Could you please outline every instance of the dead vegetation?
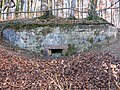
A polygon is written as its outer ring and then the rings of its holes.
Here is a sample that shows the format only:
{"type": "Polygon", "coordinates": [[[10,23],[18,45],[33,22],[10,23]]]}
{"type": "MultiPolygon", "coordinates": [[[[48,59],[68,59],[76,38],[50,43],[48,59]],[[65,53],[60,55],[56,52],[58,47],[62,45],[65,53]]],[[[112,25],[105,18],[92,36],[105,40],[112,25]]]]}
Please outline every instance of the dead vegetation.
{"type": "Polygon", "coordinates": [[[80,54],[73,55],[73,56],[56,59],[48,59],[46,60],[42,59],[38,60],[34,59],[35,60],[29,60],[26,58],[22,56],[20,56],[11,51],[9,51],[3,48],[0,48],[0,89],[3,90],[119,90],[120,88],[120,71],[119,73],[120,67],[120,59],[107,52],[91,52],[80,54]]]}

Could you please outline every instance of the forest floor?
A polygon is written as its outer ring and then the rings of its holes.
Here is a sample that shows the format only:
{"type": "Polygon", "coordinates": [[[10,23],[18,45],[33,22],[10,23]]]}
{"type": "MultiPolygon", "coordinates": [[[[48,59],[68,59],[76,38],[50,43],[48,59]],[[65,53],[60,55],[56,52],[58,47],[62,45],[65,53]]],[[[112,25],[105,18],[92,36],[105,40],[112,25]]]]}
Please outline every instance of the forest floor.
{"type": "Polygon", "coordinates": [[[12,50],[8,49],[4,46],[0,46],[0,90],[119,90],[120,88],[119,84],[120,74],[120,59],[115,57],[114,55],[108,52],[97,52],[93,51],[85,53],[77,54],[68,57],[64,57],[56,59],[38,59],[32,58],[34,59],[28,59],[27,56],[23,56],[17,53],[12,50]]]}

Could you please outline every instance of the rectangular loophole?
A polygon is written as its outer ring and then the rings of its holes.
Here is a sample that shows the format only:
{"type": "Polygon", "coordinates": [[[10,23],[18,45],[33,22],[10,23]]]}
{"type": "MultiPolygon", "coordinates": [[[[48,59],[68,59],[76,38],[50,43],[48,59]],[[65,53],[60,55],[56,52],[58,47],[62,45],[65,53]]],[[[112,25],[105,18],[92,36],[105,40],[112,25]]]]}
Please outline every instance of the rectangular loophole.
{"type": "Polygon", "coordinates": [[[64,49],[48,49],[51,50],[51,54],[59,53],[62,54],[63,50],[64,49]]]}
{"type": "Polygon", "coordinates": [[[49,52],[48,51],[49,56],[56,58],[62,56],[63,54],[63,49],[50,49],[48,50],[49,52]]]}
{"type": "Polygon", "coordinates": [[[48,55],[52,57],[59,57],[63,55],[63,49],[49,49],[48,51],[48,55]]]}

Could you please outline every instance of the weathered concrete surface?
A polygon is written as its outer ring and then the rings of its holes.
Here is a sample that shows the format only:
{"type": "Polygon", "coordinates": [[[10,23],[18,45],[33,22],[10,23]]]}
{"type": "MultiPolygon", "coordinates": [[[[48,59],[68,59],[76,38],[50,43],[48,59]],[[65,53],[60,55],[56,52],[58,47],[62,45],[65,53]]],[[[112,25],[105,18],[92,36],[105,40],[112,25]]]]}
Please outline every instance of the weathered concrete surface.
{"type": "Polygon", "coordinates": [[[13,31],[12,32],[10,35],[8,33],[10,28],[7,28],[3,30],[4,37],[8,39],[8,42],[12,43],[19,46],[19,47],[33,51],[37,53],[41,54],[41,51],[47,51],[49,50],[45,50],[46,46],[49,46],[54,49],[56,47],[61,47],[63,46],[68,47],[66,51],[65,47],[64,50],[69,53],[70,51],[71,53],[71,54],[75,52],[77,53],[82,52],[86,50],[88,50],[96,44],[100,44],[101,45],[106,44],[109,39],[109,37],[112,41],[116,40],[117,29],[115,27],[107,25],[73,25],[71,26],[54,26],[50,27],[50,26],[39,27],[32,29],[26,28],[20,28],[19,30],[13,31]],[[10,37],[14,37],[15,38],[12,38],[10,37]]]}
{"type": "Polygon", "coordinates": [[[117,35],[117,41],[113,43],[111,43],[100,49],[100,51],[105,51],[112,52],[115,56],[120,57],[120,30],[117,35]]]}

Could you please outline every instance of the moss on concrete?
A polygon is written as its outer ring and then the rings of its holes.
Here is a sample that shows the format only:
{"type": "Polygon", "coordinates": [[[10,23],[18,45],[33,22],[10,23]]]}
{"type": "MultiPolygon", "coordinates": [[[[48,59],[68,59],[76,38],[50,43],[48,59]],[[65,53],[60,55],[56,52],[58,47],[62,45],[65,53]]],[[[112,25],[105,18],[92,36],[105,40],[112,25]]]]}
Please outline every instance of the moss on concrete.
{"type": "Polygon", "coordinates": [[[74,44],[70,45],[72,44],[68,44],[68,48],[66,54],[65,52],[65,56],[68,56],[74,54],[76,49],[74,44]]]}

